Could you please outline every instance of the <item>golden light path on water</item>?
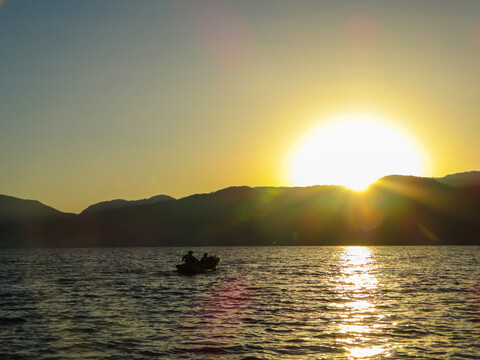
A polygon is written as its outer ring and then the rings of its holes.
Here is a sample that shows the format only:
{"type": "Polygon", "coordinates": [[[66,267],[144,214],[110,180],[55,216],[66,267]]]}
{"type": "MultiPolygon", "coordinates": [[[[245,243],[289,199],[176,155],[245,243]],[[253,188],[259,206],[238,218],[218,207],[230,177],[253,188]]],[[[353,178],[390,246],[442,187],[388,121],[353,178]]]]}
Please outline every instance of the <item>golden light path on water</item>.
{"type": "Polygon", "coordinates": [[[378,281],[375,275],[376,265],[372,252],[368,247],[351,246],[344,248],[340,256],[341,271],[337,283],[336,290],[343,301],[334,304],[342,314],[343,321],[338,324],[339,331],[346,336],[337,340],[343,342],[349,358],[354,359],[389,357],[391,354],[386,344],[376,343],[376,335],[381,329],[379,322],[383,316],[377,310],[375,304],[375,295],[378,290],[378,281]],[[361,346],[362,343],[370,344],[367,346],[361,346]]]}

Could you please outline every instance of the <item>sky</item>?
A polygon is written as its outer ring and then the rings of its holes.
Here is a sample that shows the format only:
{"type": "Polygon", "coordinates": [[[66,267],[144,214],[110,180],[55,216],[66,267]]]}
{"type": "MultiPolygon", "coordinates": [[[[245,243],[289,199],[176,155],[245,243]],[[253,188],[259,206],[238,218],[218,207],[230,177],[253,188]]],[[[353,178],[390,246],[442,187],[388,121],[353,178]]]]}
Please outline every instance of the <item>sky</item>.
{"type": "Polygon", "coordinates": [[[370,113],[400,128],[417,144],[426,160],[424,176],[442,176],[451,173],[480,169],[480,1],[407,0],[397,1],[332,0],[328,1],[203,1],[41,0],[0,0],[0,193],[40,201],[65,212],[79,212],[91,204],[112,199],[141,199],[164,193],[178,198],[237,185],[260,186],[291,186],[286,162],[294,146],[308,131],[324,121],[346,113],[370,113]]]}

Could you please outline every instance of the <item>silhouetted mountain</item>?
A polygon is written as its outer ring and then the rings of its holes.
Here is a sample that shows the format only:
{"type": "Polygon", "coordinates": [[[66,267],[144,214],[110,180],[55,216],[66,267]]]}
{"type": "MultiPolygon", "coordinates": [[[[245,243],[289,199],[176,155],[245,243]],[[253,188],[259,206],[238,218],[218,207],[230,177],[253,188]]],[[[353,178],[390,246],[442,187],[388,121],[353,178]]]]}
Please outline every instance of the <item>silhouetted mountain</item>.
{"type": "Polygon", "coordinates": [[[44,246],[45,242],[44,236],[46,228],[53,228],[56,223],[65,221],[75,217],[75,215],[61,212],[53,208],[43,204],[35,200],[26,200],[4,195],[0,195],[0,246],[4,247],[9,246],[44,246]]]}
{"type": "Polygon", "coordinates": [[[43,204],[35,200],[27,200],[5,195],[0,195],[0,221],[4,221],[9,220],[9,221],[28,220],[60,216],[65,214],[53,208],[43,204]]]}
{"type": "Polygon", "coordinates": [[[96,212],[107,211],[114,209],[118,209],[123,207],[136,206],[142,205],[153,204],[157,202],[174,200],[176,199],[172,197],[167,195],[158,195],[147,199],[137,200],[130,200],[132,201],[127,200],[119,199],[108,201],[100,202],[90,206],[81,212],[83,214],[87,214],[96,212]]]}
{"type": "Polygon", "coordinates": [[[402,176],[390,176],[381,179],[373,185],[369,197],[377,201],[374,205],[383,212],[383,218],[375,235],[378,243],[402,245],[431,244],[450,245],[461,244],[465,245],[480,244],[480,202],[472,198],[470,192],[463,189],[456,189],[443,184],[433,179],[402,176]]]}
{"type": "Polygon", "coordinates": [[[480,185],[464,186],[457,188],[446,185],[434,179],[395,175],[382,178],[363,193],[357,193],[340,186],[284,187],[231,187],[208,194],[197,194],[177,200],[162,197],[159,201],[121,202],[110,202],[97,204],[78,215],[35,223],[34,227],[29,223],[22,223],[12,231],[3,231],[2,246],[203,246],[230,245],[455,245],[480,245],[480,185]]]}
{"type": "Polygon", "coordinates": [[[435,178],[437,181],[452,187],[466,187],[478,184],[480,184],[480,171],[470,171],[466,172],[451,174],[441,178],[435,178]]]}

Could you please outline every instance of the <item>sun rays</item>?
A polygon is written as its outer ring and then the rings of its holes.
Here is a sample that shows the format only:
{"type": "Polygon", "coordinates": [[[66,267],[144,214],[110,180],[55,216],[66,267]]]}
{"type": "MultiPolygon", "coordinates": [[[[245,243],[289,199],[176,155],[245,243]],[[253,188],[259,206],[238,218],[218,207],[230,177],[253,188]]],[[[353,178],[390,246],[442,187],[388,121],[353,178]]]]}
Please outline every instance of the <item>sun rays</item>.
{"type": "Polygon", "coordinates": [[[289,161],[289,169],[291,182],[295,185],[302,186],[321,184],[329,184],[343,185],[357,191],[363,190],[380,177],[391,174],[414,175],[422,175],[424,171],[423,159],[420,151],[406,133],[381,119],[371,115],[361,114],[352,114],[333,119],[310,131],[299,143],[293,151],[289,161]]]}

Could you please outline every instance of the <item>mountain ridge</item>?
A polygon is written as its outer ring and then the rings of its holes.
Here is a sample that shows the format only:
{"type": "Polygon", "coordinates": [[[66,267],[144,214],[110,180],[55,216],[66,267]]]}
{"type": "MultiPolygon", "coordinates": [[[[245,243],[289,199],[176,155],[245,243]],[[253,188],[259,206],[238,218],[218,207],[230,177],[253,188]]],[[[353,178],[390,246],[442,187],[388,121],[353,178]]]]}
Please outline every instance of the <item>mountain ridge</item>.
{"type": "Polygon", "coordinates": [[[72,215],[61,213],[56,210],[48,217],[19,217],[15,220],[0,218],[0,247],[81,247],[104,246],[155,246],[282,245],[480,245],[480,183],[469,186],[453,187],[442,183],[435,179],[410,176],[391,175],[380,179],[364,192],[356,192],[341,186],[325,185],[306,187],[262,187],[234,186],[208,193],[192,195],[178,199],[163,195],[135,201],[124,200],[94,204],[95,209],[72,215]]]}
{"type": "Polygon", "coordinates": [[[116,199],[108,201],[104,201],[93,204],[84,209],[80,214],[87,214],[95,212],[106,211],[119,208],[131,206],[136,206],[148,204],[151,204],[162,201],[166,201],[177,200],[170,196],[161,194],[149,198],[136,200],[132,200],[116,199]]]}
{"type": "Polygon", "coordinates": [[[476,184],[480,184],[480,171],[467,171],[465,172],[460,172],[452,174],[449,174],[443,177],[438,177],[432,178],[439,182],[454,187],[471,186],[476,184]]]}
{"type": "Polygon", "coordinates": [[[44,204],[37,200],[23,199],[17,197],[6,195],[0,195],[0,219],[16,219],[14,218],[25,219],[39,218],[51,216],[71,215],[70,213],[66,213],[44,204]]]}

